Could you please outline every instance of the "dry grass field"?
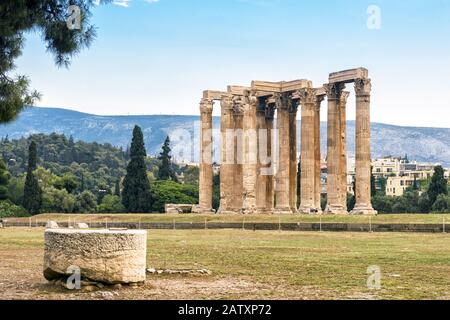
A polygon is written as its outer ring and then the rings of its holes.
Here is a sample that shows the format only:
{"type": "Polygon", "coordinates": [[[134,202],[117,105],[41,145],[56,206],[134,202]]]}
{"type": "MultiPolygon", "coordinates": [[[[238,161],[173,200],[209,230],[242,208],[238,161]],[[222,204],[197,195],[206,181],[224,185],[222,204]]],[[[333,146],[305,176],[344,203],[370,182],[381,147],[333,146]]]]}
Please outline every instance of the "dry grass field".
{"type": "Polygon", "coordinates": [[[300,222],[307,223],[313,223],[321,221],[324,223],[369,223],[369,218],[372,223],[377,223],[381,224],[385,223],[414,224],[442,224],[444,220],[450,226],[450,214],[381,214],[373,217],[363,216],[339,216],[331,215],[327,216],[303,215],[256,215],[252,216],[234,215],[205,215],[187,214],[183,215],[151,214],[42,214],[27,218],[11,218],[7,221],[20,221],[30,223],[33,225],[37,222],[45,222],[51,220],[59,222],[68,222],[72,223],[77,222],[137,222],[141,221],[142,223],[149,222],[191,222],[195,223],[212,222],[233,222],[256,223],[260,222],[267,223],[296,223],[300,222]]]}
{"type": "Polygon", "coordinates": [[[147,264],[149,268],[176,269],[207,269],[212,271],[212,275],[193,276],[169,275],[148,275],[146,285],[136,288],[124,287],[120,290],[102,289],[96,292],[70,291],[47,283],[42,274],[44,229],[6,228],[0,230],[0,299],[103,299],[105,290],[113,293],[114,299],[450,299],[450,235],[440,234],[385,233],[381,234],[365,233],[339,233],[259,232],[236,230],[200,230],[196,231],[166,230],[150,230],[148,236],[148,253],[147,264]],[[367,288],[367,268],[374,264],[381,268],[381,290],[371,290],[367,288]]]}

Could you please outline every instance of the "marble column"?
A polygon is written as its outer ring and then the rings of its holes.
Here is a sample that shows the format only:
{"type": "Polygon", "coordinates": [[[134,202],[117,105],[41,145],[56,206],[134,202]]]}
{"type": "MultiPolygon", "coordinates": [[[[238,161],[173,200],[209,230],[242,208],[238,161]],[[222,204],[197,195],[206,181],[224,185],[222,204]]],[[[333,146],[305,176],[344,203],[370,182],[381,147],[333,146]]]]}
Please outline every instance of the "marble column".
{"type": "Polygon", "coordinates": [[[257,98],[250,93],[244,97],[245,100],[243,105],[244,111],[243,123],[244,139],[244,152],[243,175],[243,208],[242,210],[244,214],[256,214],[257,212],[256,194],[257,172],[257,153],[258,147],[257,130],[256,132],[257,124],[256,110],[257,108],[257,98]]]}
{"type": "Polygon", "coordinates": [[[340,148],[341,140],[340,115],[339,108],[341,95],[345,85],[341,83],[334,83],[325,85],[325,89],[328,97],[328,126],[327,169],[327,207],[325,211],[326,214],[347,214],[347,212],[342,205],[340,196],[342,187],[340,183],[339,172],[340,174],[341,146],[340,148]]]}
{"type": "Polygon", "coordinates": [[[257,177],[256,194],[257,209],[258,213],[267,213],[267,187],[268,182],[267,175],[270,174],[266,171],[270,165],[271,161],[269,151],[268,131],[268,123],[266,119],[266,103],[264,98],[260,98],[257,108],[256,114],[257,122],[258,153],[257,177]]]}
{"type": "Polygon", "coordinates": [[[200,160],[199,183],[199,205],[196,211],[200,213],[209,213],[214,212],[212,207],[213,171],[213,148],[212,127],[212,123],[213,101],[208,99],[202,99],[200,104],[201,120],[200,147],[200,160]]]}
{"type": "Polygon", "coordinates": [[[234,135],[235,133],[234,141],[235,145],[234,153],[235,157],[234,164],[233,185],[232,183],[231,187],[233,191],[233,211],[237,213],[242,213],[243,205],[243,197],[244,193],[243,178],[244,156],[244,134],[243,130],[244,126],[244,98],[240,96],[233,96],[234,122],[234,135]]]}
{"type": "Polygon", "coordinates": [[[279,150],[278,155],[276,181],[276,204],[274,213],[279,214],[292,214],[292,211],[290,201],[290,160],[291,156],[290,137],[289,104],[287,95],[278,94],[274,96],[276,101],[277,111],[278,146],[279,150]]]}
{"type": "Polygon", "coordinates": [[[233,192],[235,161],[235,148],[234,117],[233,101],[231,96],[223,96],[221,100],[221,121],[220,125],[221,135],[221,156],[220,179],[220,207],[218,213],[223,214],[228,214],[233,213],[233,199],[234,195],[233,192]]]}
{"type": "Polygon", "coordinates": [[[314,205],[317,214],[322,214],[321,201],[322,186],[321,179],[321,125],[320,113],[321,103],[324,98],[324,94],[316,97],[314,111],[314,205]]]}
{"type": "Polygon", "coordinates": [[[346,106],[348,98],[350,93],[346,91],[343,91],[340,98],[340,104],[339,108],[340,118],[340,126],[341,132],[340,139],[341,137],[340,148],[340,160],[339,177],[341,186],[340,191],[340,201],[345,210],[347,210],[347,175],[348,171],[347,166],[347,139],[346,110],[346,106]]]}
{"type": "Polygon", "coordinates": [[[275,190],[274,186],[275,178],[274,174],[275,172],[275,163],[273,154],[274,144],[273,137],[274,139],[274,120],[275,108],[276,108],[274,104],[269,104],[266,109],[266,115],[267,137],[267,154],[269,161],[265,169],[266,191],[266,213],[272,214],[274,210],[275,190]]]}
{"type": "Polygon", "coordinates": [[[355,82],[356,104],[356,189],[356,202],[355,207],[352,212],[352,214],[363,214],[372,215],[377,213],[373,208],[371,202],[371,145],[370,122],[370,105],[371,83],[370,79],[357,79],[355,82]]]}
{"type": "Polygon", "coordinates": [[[300,206],[299,212],[303,214],[310,214],[316,212],[315,195],[315,176],[316,172],[315,167],[315,120],[315,111],[316,103],[315,89],[310,88],[300,90],[301,114],[301,157],[300,206]]]}
{"type": "Polygon", "coordinates": [[[297,204],[297,174],[298,168],[297,145],[297,118],[298,104],[298,100],[295,101],[291,99],[288,100],[289,106],[289,129],[290,147],[289,170],[289,201],[290,207],[293,213],[295,213],[298,211],[297,204]]]}

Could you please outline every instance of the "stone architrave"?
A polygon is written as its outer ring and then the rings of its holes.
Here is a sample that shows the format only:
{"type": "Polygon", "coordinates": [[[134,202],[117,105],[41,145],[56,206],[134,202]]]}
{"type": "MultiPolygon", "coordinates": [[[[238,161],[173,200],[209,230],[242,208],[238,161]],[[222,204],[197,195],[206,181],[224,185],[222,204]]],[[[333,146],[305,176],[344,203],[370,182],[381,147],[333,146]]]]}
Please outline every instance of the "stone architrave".
{"type": "Polygon", "coordinates": [[[316,95],[314,88],[307,88],[300,90],[299,94],[301,106],[301,158],[300,205],[299,212],[303,214],[310,214],[316,212],[315,201],[315,173],[316,175],[315,164],[315,122],[316,95]]]}
{"type": "Polygon", "coordinates": [[[203,98],[200,103],[201,121],[200,148],[199,196],[199,205],[197,209],[198,213],[209,213],[214,212],[212,205],[212,201],[213,167],[212,168],[213,160],[213,146],[212,123],[213,100],[203,98]]]}
{"type": "Polygon", "coordinates": [[[378,213],[373,208],[371,202],[371,153],[370,114],[370,105],[371,83],[371,79],[356,79],[355,83],[356,103],[356,174],[355,178],[356,182],[356,202],[355,207],[351,213],[354,214],[360,214],[373,215],[378,213]]]}
{"type": "Polygon", "coordinates": [[[278,154],[278,158],[276,180],[276,205],[274,213],[279,214],[293,214],[290,202],[290,159],[291,149],[290,144],[289,105],[288,96],[285,94],[275,94],[275,98],[277,109],[278,146],[279,149],[278,154]]]}
{"type": "Polygon", "coordinates": [[[346,85],[342,83],[333,83],[324,85],[328,99],[328,133],[327,172],[327,206],[325,212],[327,214],[343,215],[348,213],[341,203],[341,185],[339,175],[340,171],[341,149],[341,141],[340,114],[339,110],[340,100],[342,92],[346,85]]]}

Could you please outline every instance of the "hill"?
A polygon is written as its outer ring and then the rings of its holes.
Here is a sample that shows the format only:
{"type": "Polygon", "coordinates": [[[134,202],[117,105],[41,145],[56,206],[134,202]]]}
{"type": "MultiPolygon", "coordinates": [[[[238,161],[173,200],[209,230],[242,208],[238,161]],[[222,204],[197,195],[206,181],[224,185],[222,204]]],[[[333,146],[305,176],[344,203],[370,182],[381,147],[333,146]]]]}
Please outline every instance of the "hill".
{"type": "MultiPolygon", "coordinates": [[[[37,133],[61,133],[67,136],[73,136],[75,140],[82,140],[88,142],[107,143],[125,149],[129,143],[133,126],[137,124],[141,127],[144,133],[147,151],[151,156],[159,153],[161,145],[166,135],[183,136],[182,145],[183,149],[189,148],[189,156],[185,151],[182,157],[186,160],[197,161],[198,129],[198,116],[155,115],[133,116],[98,116],[64,109],[52,108],[30,108],[22,113],[16,122],[6,125],[0,125],[0,137],[18,138],[37,133]]],[[[448,167],[450,166],[450,129],[446,128],[405,127],[376,123],[372,123],[372,147],[373,157],[380,157],[388,155],[407,155],[411,159],[423,162],[440,163],[448,167]]],[[[351,155],[354,151],[354,137],[355,125],[354,121],[348,121],[348,147],[351,155]]],[[[322,123],[322,134],[321,141],[323,153],[326,149],[326,123],[322,123]]],[[[220,118],[214,117],[214,128],[219,129],[220,118]]],[[[213,135],[217,141],[219,137],[218,129],[213,135]]],[[[219,160],[218,149],[214,159],[219,160]]],[[[177,150],[173,151],[177,158],[177,150]]]]}

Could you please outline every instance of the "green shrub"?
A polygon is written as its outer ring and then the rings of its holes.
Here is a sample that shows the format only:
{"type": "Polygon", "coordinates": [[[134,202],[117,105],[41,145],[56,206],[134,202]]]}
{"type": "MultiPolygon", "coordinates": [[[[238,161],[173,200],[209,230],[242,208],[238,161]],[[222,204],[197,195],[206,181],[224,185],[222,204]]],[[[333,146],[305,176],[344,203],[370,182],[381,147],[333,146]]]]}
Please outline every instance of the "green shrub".
{"type": "Polygon", "coordinates": [[[432,207],[432,211],[436,213],[450,213],[450,196],[444,194],[440,194],[437,198],[435,202],[432,207]]]}
{"type": "Polygon", "coordinates": [[[198,204],[198,185],[186,185],[182,184],[172,181],[157,181],[152,184],[151,189],[154,201],[152,207],[152,212],[158,212],[163,213],[165,209],[165,204],[198,204]]]}
{"type": "Polygon", "coordinates": [[[20,206],[15,205],[11,202],[8,200],[2,200],[4,201],[0,201],[0,218],[21,217],[28,217],[30,216],[24,208],[20,206]]]}
{"type": "Polygon", "coordinates": [[[106,195],[103,199],[101,204],[98,207],[97,211],[100,213],[121,213],[125,212],[125,208],[121,202],[121,198],[119,196],[113,195],[106,195]]]}

